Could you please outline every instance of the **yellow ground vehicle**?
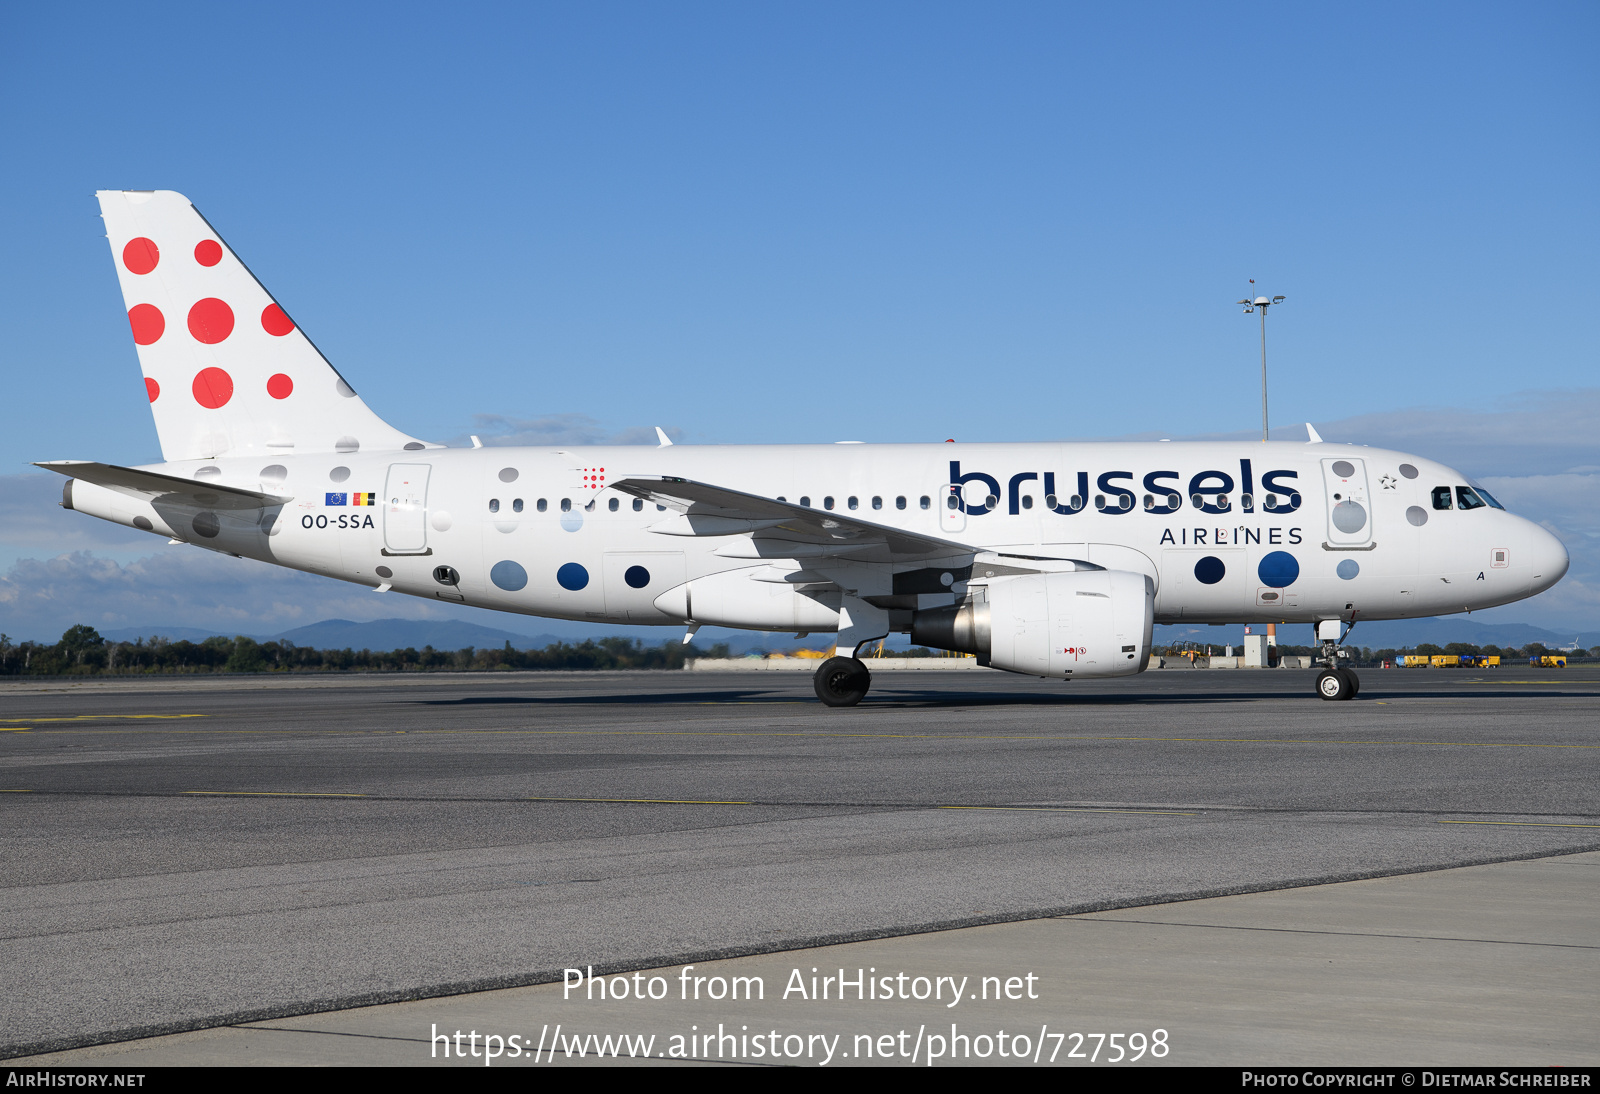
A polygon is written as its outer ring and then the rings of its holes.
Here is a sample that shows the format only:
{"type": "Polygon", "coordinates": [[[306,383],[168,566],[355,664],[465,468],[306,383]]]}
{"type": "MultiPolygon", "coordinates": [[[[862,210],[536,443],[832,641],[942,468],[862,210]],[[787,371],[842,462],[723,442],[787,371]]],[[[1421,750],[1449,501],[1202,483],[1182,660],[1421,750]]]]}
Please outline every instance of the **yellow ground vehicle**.
{"type": "Polygon", "coordinates": [[[1432,655],[1430,664],[1434,667],[1454,667],[1459,666],[1462,662],[1462,657],[1458,655],[1432,655]]]}
{"type": "Polygon", "coordinates": [[[1545,655],[1538,657],[1530,658],[1529,664],[1541,667],[1567,667],[1567,658],[1563,655],[1545,655]]]}

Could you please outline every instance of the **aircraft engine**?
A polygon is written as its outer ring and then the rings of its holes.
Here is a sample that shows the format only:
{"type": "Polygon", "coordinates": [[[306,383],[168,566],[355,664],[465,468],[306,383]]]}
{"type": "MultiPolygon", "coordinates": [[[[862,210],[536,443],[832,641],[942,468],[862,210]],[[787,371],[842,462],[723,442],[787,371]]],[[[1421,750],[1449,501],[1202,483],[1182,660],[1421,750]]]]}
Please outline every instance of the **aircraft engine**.
{"type": "Polygon", "coordinates": [[[981,665],[1014,672],[1045,677],[1109,677],[1135,674],[1147,668],[1152,636],[1154,584],[1146,575],[1125,571],[1103,570],[1009,576],[993,579],[986,586],[972,585],[969,597],[958,605],[915,612],[910,639],[914,644],[976,654],[981,665]]]}

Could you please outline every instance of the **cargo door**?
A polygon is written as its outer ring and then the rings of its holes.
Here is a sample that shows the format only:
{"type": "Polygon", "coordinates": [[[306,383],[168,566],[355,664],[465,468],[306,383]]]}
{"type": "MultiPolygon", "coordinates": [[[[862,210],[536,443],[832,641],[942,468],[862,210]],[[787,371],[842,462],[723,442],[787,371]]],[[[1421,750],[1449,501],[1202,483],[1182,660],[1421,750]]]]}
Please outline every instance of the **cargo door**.
{"type": "Polygon", "coordinates": [[[392,464],[388,473],[384,496],[384,533],[386,554],[430,554],[426,540],[426,499],[431,466],[427,464],[392,464]]]}
{"type": "Polygon", "coordinates": [[[1334,547],[1359,548],[1372,542],[1371,507],[1363,459],[1322,459],[1327,519],[1327,543],[1334,547]]]}

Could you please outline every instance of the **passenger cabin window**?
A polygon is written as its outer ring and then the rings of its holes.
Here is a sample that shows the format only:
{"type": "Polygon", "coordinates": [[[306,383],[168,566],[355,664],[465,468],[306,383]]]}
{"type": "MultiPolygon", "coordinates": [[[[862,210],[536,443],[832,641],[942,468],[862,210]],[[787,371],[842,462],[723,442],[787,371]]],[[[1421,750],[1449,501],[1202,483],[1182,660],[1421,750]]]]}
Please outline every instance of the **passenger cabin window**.
{"type": "Polygon", "coordinates": [[[883,507],[883,501],[881,496],[874,496],[872,500],[872,508],[875,510],[881,510],[883,507]]]}
{"type": "MultiPolygon", "coordinates": [[[[907,500],[905,496],[897,496],[896,501],[896,510],[905,510],[907,507],[907,500]]],[[[924,508],[926,508],[926,499],[924,499],[924,508]]]]}
{"type": "Polygon", "coordinates": [[[1022,509],[1031,509],[1034,504],[1034,498],[1030,495],[1024,495],[1021,500],[1022,509]]]}
{"type": "Polygon", "coordinates": [[[488,507],[490,513],[498,513],[500,506],[499,499],[490,499],[488,507]]]}
{"type": "Polygon", "coordinates": [[[1432,506],[1434,510],[1448,510],[1453,509],[1451,488],[1446,486],[1432,488],[1432,506]]]}
{"type": "Polygon", "coordinates": [[[803,507],[810,507],[811,504],[809,496],[801,496],[798,503],[803,507]]]}
{"type": "Polygon", "coordinates": [[[537,500],[535,507],[537,511],[542,513],[547,511],[548,504],[546,499],[541,498],[537,500]]]}
{"type": "Polygon", "coordinates": [[[1484,507],[1486,504],[1476,491],[1469,487],[1463,486],[1456,486],[1456,496],[1459,510],[1469,510],[1484,507]]]}
{"type": "Polygon", "coordinates": [[[618,512],[620,505],[620,500],[614,497],[608,500],[608,509],[612,512],[618,512]]]}
{"type": "Polygon", "coordinates": [[[834,498],[831,496],[825,496],[823,500],[823,507],[827,510],[832,510],[834,507],[834,498]]]}
{"type": "Polygon", "coordinates": [[[572,509],[572,504],[571,500],[567,498],[562,498],[560,504],[560,508],[562,512],[568,512],[572,509]]]}
{"type": "Polygon", "coordinates": [[[847,507],[851,510],[856,510],[859,506],[859,502],[857,496],[850,496],[847,501],[847,507]]]}
{"type": "Polygon", "coordinates": [[[524,508],[524,503],[523,499],[518,498],[513,500],[512,507],[513,511],[520,514],[524,508]]]}
{"type": "Polygon", "coordinates": [[[931,508],[931,498],[928,496],[921,496],[920,501],[920,508],[926,510],[931,508]]]}
{"type": "Polygon", "coordinates": [[[632,503],[632,509],[636,512],[641,512],[643,509],[644,503],[642,499],[635,498],[632,503]]]}

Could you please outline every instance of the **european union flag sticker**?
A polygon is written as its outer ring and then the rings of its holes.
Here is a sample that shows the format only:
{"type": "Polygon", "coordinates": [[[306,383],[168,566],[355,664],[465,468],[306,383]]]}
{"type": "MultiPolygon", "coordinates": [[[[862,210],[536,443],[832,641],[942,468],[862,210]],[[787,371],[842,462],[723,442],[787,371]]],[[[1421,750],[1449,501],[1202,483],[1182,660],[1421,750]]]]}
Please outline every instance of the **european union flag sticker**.
{"type": "Polygon", "coordinates": [[[326,493],[325,506],[346,506],[348,503],[348,497],[347,493],[326,493]]]}

